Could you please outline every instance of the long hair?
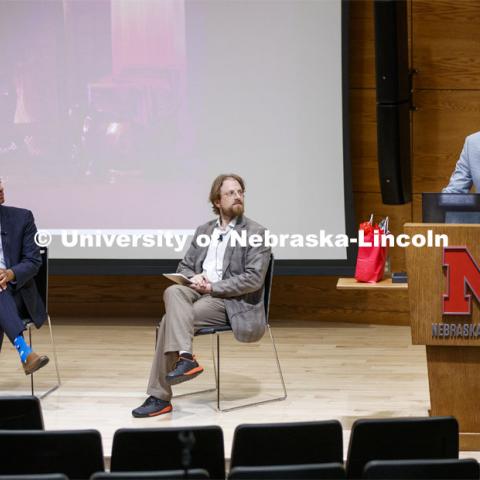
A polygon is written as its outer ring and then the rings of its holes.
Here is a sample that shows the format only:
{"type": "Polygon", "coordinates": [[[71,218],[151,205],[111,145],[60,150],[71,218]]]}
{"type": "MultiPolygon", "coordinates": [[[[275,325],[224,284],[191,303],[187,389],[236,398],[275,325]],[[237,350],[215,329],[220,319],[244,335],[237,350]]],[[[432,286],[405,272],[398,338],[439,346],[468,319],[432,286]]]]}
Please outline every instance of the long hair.
{"type": "Polygon", "coordinates": [[[221,214],[217,206],[216,208],[215,202],[219,200],[221,195],[220,193],[223,182],[227,179],[232,179],[237,181],[240,185],[243,191],[245,191],[245,183],[243,179],[239,175],[231,173],[232,174],[222,174],[217,176],[213,182],[211,188],[209,196],[209,200],[211,203],[213,212],[217,215],[221,214]]]}

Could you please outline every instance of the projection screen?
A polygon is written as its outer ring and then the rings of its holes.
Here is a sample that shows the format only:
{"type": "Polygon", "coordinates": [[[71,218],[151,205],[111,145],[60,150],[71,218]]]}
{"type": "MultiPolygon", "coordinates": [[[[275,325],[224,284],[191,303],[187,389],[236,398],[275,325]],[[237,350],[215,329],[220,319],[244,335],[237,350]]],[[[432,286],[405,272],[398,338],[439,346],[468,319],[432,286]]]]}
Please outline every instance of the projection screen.
{"type": "MultiPolygon", "coordinates": [[[[50,252],[55,272],[157,272],[171,269],[189,246],[166,242],[168,235],[191,235],[197,226],[215,217],[207,200],[212,180],[220,173],[236,172],[246,180],[245,214],[268,228],[273,235],[299,236],[352,234],[354,226],[348,141],[347,68],[346,6],[339,0],[124,0],[77,2],[77,0],[5,2],[0,3],[2,74],[0,78],[1,102],[0,174],[5,182],[6,204],[32,209],[39,229],[52,235],[50,252]],[[114,235],[151,235],[155,244],[118,245],[114,235]],[[101,244],[80,244],[80,235],[104,235],[101,244]]],[[[281,273],[348,273],[352,266],[352,247],[311,246],[286,240],[286,245],[273,248],[281,273]]]]}

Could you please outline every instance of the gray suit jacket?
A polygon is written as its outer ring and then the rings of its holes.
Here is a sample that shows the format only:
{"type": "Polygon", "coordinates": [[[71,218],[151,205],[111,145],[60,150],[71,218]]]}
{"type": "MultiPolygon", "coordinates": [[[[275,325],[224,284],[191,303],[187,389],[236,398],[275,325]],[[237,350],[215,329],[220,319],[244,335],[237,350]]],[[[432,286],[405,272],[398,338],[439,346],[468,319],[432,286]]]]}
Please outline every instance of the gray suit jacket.
{"type": "Polygon", "coordinates": [[[480,190],[480,131],[466,137],[464,146],[449,183],[442,191],[444,193],[468,193],[473,185],[478,193],[480,190]]]}
{"type": "MultiPolygon", "coordinates": [[[[225,304],[226,312],[236,339],[243,342],[251,342],[258,341],[264,335],[266,323],[264,305],[264,283],[272,249],[263,245],[259,247],[242,246],[238,243],[233,247],[229,243],[226,249],[223,264],[223,276],[221,280],[212,284],[212,296],[223,298],[225,304]]],[[[199,235],[204,234],[211,236],[217,220],[213,220],[197,228],[190,246],[184,258],[179,264],[177,272],[183,274],[189,278],[196,274],[202,273],[202,265],[207,253],[208,247],[198,247],[196,240],[199,235]]],[[[241,234],[241,230],[246,230],[248,236],[255,234],[264,236],[265,228],[244,216],[238,218],[234,230],[241,234]]]]}

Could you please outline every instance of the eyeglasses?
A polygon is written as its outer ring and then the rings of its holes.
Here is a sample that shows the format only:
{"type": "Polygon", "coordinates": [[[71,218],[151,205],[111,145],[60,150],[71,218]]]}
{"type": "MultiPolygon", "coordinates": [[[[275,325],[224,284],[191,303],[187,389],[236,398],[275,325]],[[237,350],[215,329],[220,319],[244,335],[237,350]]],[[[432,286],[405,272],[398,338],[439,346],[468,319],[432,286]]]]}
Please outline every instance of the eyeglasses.
{"type": "Polygon", "coordinates": [[[230,191],[223,193],[223,195],[229,198],[233,198],[236,194],[237,195],[240,197],[244,197],[245,193],[243,190],[230,190],[230,191]]]}

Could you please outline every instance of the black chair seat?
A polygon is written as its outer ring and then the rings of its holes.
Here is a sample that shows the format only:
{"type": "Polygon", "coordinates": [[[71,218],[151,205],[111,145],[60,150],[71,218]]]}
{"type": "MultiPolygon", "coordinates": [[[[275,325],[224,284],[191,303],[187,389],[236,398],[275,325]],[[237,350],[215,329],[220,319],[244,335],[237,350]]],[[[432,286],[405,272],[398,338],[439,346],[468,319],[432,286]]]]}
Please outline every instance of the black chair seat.
{"type": "Polygon", "coordinates": [[[233,467],[228,476],[228,480],[256,480],[260,479],[264,480],[269,479],[273,480],[286,479],[292,480],[293,479],[306,480],[310,479],[317,480],[326,479],[330,480],[337,479],[346,479],[345,470],[342,463],[322,463],[324,464],[286,465],[243,467],[233,467]]]}
{"type": "Polygon", "coordinates": [[[98,472],[93,475],[90,480],[179,480],[188,479],[192,480],[209,479],[210,477],[207,471],[203,469],[190,469],[186,471],[184,470],[172,470],[154,471],[116,472],[98,472]]]}
{"type": "Polygon", "coordinates": [[[52,473],[51,474],[47,474],[13,475],[0,475],[0,480],[69,480],[67,476],[63,474],[57,473],[52,473]]]}
{"type": "Polygon", "coordinates": [[[195,334],[195,336],[205,335],[209,335],[214,334],[220,332],[232,331],[231,325],[227,325],[219,326],[205,327],[198,330],[195,334]]]}
{"type": "Polygon", "coordinates": [[[370,479],[387,479],[391,480],[396,479],[413,479],[417,480],[424,479],[478,479],[480,475],[480,470],[479,465],[476,459],[427,459],[425,460],[404,460],[382,461],[371,461],[366,464],[363,474],[363,478],[370,479]]]}

